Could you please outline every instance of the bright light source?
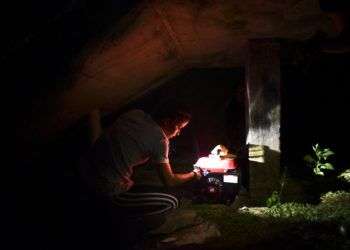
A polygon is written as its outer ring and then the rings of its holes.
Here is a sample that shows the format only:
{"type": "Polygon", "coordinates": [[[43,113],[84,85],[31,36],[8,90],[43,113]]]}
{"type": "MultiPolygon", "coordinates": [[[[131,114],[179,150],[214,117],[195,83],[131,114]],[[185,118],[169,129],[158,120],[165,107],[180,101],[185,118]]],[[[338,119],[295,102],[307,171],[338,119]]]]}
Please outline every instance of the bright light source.
{"type": "Polygon", "coordinates": [[[226,155],[233,156],[230,154],[228,154],[228,150],[222,145],[217,145],[211,152],[211,154],[207,157],[202,157],[198,159],[194,166],[197,167],[201,168],[203,170],[207,170],[210,172],[215,172],[226,173],[227,171],[228,170],[237,168],[235,163],[234,158],[229,157],[225,157],[226,155]]]}
{"type": "Polygon", "coordinates": [[[223,177],[223,181],[226,183],[238,183],[238,176],[236,175],[224,175],[223,177]]]}

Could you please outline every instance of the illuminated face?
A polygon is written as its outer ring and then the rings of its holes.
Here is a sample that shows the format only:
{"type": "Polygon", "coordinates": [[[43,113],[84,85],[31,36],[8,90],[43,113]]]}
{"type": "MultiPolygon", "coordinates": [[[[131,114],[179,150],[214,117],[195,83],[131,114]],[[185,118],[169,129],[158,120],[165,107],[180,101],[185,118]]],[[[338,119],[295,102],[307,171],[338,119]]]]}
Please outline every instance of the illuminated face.
{"type": "Polygon", "coordinates": [[[190,121],[186,121],[178,124],[175,124],[174,128],[172,130],[168,135],[168,139],[173,138],[179,135],[180,135],[181,130],[186,127],[189,122],[190,121]]]}

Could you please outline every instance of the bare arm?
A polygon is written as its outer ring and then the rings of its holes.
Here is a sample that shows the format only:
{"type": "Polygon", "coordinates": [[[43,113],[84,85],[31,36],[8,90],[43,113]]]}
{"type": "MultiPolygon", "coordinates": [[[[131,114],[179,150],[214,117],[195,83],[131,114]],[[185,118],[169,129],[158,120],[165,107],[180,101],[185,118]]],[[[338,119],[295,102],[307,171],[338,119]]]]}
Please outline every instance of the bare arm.
{"type": "Polygon", "coordinates": [[[197,180],[201,178],[201,177],[200,173],[192,171],[192,172],[181,174],[177,174],[173,173],[171,166],[169,163],[161,163],[157,165],[157,169],[160,176],[160,177],[165,185],[170,187],[180,185],[189,181],[193,180],[197,180]]]}

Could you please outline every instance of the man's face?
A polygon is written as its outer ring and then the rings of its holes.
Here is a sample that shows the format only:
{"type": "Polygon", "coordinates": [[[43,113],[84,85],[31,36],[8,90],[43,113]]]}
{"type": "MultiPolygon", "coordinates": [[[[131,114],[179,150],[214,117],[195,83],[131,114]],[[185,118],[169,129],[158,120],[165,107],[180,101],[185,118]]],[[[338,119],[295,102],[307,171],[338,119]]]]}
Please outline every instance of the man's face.
{"type": "Polygon", "coordinates": [[[186,127],[189,122],[190,121],[185,121],[181,123],[174,124],[173,130],[171,132],[168,136],[168,139],[174,138],[175,137],[179,135],[180,135],[181,130],[186,127]]]}

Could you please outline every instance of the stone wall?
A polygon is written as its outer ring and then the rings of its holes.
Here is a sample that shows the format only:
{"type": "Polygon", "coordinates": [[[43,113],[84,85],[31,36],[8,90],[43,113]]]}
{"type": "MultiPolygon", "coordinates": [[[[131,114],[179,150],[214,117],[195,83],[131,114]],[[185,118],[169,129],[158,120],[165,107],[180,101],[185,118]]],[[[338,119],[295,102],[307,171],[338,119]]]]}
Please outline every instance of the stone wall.
{"type": "Polygon", "coordinates": [[[280,155],[280,109],[281,105],[280,96],[280,47],[279,43],[271,39],[249,40],[247,63],[246,66],[246,78],[248,105],[247,116],[248,132],[247,143],[249,151],[249,186],[250,196],[253,203],[261,204],[271,195],[272,191],[279,189],[280,155]]]}

